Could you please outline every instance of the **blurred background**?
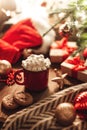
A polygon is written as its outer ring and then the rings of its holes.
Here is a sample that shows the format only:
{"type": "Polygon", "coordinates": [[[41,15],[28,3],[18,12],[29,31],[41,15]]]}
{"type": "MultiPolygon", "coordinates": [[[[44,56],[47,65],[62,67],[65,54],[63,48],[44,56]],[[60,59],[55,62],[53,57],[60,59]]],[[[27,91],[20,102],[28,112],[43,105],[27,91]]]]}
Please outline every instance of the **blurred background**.
{"type": "Polygon", "coordinates": [[[0,0],[0,25],[1,23],[0,29],[2,32],[3,22],[5,26],[7,24],[12,24],[16,23],[22,19],[32,16],[36,17],[37,15],[37,14],[41,16],[42,14],[45,18],[45,15],[49,17],[50,23],[53,27],[54,29],[56,28],[58,32],[58,29],[61,24],[66,24],[70,26],[73,30],[74,34],[73,36],[76,37],[76,41],[77,39],[81,39],[77,42],[79,42],[79,44],[83,42],[84,45],[86,41],[87,43],[87,32],[86,34],[87,26],[87,7],[87,1],[85,0],[36,0],[38,1],[34,0],[0,0]],[[45,14],[41,8],[41,6],[43,6],[46,12],[45,14]]]}

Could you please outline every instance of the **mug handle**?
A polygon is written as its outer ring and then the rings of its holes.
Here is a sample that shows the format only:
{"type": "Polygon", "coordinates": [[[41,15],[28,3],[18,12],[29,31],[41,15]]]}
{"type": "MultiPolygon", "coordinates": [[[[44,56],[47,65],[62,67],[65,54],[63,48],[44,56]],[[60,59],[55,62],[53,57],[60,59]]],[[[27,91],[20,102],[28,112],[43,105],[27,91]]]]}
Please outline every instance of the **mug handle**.
{"type": "Polygon", "coordinates": [[[24,85],[24,81],[22,82],[21,83],[18,79],[17,81],[17,77],[19,74],[24,72],[23,69],[19,69],[21,70],[17,70],[14,75],[14,79],[17,84],[20,85],[24,85]]]}

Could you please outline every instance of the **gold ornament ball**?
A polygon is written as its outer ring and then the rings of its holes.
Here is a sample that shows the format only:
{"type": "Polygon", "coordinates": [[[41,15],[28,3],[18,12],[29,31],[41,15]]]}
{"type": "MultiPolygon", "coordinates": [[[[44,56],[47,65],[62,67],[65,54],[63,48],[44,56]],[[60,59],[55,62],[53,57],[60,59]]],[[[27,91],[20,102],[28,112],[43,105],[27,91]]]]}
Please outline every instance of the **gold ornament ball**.
{"type": "Polygon", "coordinates": [[[12,67],[10,62],[6,60],[0,60],[0,75],[4,75],[9,73],[11,71],[12,67]]]}
{"type": "Polygon", "coordinates": [[[55,112],[55,116],[57,120],[58,124],[60,124],[62,126],[68,126],[72,124],[76,117],[76,113],[74,107],[71,103],[66,102],[64,103],[60,103],[56,108],[55,112]]]}

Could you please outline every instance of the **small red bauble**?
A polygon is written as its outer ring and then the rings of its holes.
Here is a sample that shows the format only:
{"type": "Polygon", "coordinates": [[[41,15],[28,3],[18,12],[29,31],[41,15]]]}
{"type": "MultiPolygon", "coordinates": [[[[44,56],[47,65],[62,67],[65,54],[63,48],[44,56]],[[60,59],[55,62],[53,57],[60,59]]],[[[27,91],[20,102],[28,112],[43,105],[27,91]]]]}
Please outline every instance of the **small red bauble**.
{"type": "Polygon", "coordinates": [[[87,119],[87,91],[85,91],[80,93],[75,97],[74,101],[74,105],[76,112],[80,117],[80,118],[85,119],[87,119]]]}
{"type": "Polygon", "coordinates": [[[86,59],[87,57],[87,48],[85,48],[83,52],[83,55],[86,59]]]}

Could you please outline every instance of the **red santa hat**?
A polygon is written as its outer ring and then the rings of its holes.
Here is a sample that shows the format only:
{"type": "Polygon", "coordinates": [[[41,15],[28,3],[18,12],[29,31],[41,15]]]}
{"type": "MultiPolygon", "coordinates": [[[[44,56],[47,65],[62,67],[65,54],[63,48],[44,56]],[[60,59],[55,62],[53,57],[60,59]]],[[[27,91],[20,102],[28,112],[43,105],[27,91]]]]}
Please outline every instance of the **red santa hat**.
{"type": "MultiPolygon", "coordinates": [[[[38,13],[37,13],[31,17],[20,20],[20,21],[13,25],[12,26],[4,35],[0,41],[0,59],[4,59],[9,61],[9,62],[13,64],[17,62],[21,56],[22,55],[22,51],[26,48],[30,48],[40,46],[42,47],[41,52],[42,50],[42,49],[45,50],[46,52],[47,47],[49,47],[52,42],[53,42],[55,38],[55,34],[53,30],[50,31],[47,35],[43,37],[43,35],[50,27],[48,20],[48,16],[47,16],[45,11],[45,14],[43,10],[43,14],[38,15],[38,13]],[[44,43],[46,46],[45,48],[43,49],[43,45],[44,43]]],[[[37,53],[37,50],[36,51],[37,53]]]]}
{"type": "Polygon", "coordinates": [[[26,19],[24,20],[23,20],[12,26],[4,35],[0,41],[0,59],[4,59],[9,61],[9,62],[13,64],[17,62],[21,55],[22,50],[25,48],[29,48],[39,46],[42,44],[42,38],[41,36],[32,24],[31,19],[26,19]]]}

